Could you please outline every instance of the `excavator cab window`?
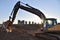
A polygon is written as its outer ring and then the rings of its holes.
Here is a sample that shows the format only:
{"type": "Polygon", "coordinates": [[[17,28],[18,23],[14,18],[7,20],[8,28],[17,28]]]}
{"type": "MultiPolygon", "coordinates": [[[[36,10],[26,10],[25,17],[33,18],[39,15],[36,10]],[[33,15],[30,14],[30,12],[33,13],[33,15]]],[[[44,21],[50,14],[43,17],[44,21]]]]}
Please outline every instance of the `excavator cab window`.
{"type": "Polygon", "coordinates": [[[47,28],[49,28],[55,26],[57,24],[57,20],[54,18],[47,18],[45,22],[47,28]]]}

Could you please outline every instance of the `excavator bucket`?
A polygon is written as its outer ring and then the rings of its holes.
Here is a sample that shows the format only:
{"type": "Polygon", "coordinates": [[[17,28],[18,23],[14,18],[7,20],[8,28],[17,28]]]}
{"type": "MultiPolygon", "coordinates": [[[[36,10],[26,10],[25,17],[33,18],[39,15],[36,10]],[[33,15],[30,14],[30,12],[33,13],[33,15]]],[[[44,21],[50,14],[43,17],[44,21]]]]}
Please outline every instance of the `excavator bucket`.
{"type": "Polygon", "coordinates": [[[12,32],[12,26],[11,21],[7,20],[9,21],[3,22],[3,29],[7,32],[12,32]]]}

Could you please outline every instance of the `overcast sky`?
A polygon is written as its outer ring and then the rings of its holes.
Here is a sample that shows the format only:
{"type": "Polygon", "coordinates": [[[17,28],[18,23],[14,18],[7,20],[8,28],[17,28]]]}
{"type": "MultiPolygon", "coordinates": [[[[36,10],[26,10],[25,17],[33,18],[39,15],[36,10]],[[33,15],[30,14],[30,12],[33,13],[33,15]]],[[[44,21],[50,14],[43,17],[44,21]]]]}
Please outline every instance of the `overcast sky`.
{"type": "MultiPolygon", "coordinates": [[[[57,18],[57,21],[60,22],[60,0],[0,0],[0,23],[2,23],[4,21],[8,20],[9,16],[11,13],[13,8],[17,1],[22,1],[20,2],[26,3],[32,6],[33,7],[38,9],[43,12],[47,19],[48,18],[57,18]]],[[[38,18],[36,15],[35,15],[21,9],[19,9],[17,16],[15,20],[15,23],[17,23],[17,20],[22,20],[31,21],[38,22],[36,23],[40,22],[39,16],[38,18]]]]}

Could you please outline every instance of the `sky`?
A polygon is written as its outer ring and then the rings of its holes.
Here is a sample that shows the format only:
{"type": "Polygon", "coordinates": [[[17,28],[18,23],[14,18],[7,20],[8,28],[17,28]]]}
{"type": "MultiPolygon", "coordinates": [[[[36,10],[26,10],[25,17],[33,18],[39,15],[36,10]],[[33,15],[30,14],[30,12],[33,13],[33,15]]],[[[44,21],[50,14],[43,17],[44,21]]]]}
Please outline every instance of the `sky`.
{"type": "MultiPolygon", "coordinates": [[[[12,11],[14,6],[16,3],[16,2],[20,1],[26,4],[28,4],[33,7],[39,9],[42,13],[43,11],[43,13],[46,17],[47,18],[56,18],[58,23],[59,21],[60,23],[60,0],[0,0],[0,23],[4,23],[2,22],[7,21],[12,11]]],[[[17,23],[18,20],[33,21],[39,23],[40,23],[40,19],[41,20],[38,16],[24,10],[20,9],[19,10],[18,12],[15,20],[14,23],[17,23]]]]}

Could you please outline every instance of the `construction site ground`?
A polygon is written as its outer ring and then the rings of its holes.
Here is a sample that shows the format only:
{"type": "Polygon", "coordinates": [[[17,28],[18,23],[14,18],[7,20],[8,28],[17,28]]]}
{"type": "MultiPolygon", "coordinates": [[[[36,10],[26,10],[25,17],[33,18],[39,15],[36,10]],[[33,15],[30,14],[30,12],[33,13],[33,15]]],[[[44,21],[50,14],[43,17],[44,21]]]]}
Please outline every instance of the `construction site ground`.
{"type": "Polygon", "coordinates": [[[33,36],[32,34],[27,33],[27,31],[23,29],[16,28],[16,30],[15,28],[12,32],[8,32],[2,31],[0,29],[0,40],[58,40],[58,38],[56,37],[51,36],[46,33],[40,33],[42,34],[39,33],[35,35],[37,36],[33,36]]]}

